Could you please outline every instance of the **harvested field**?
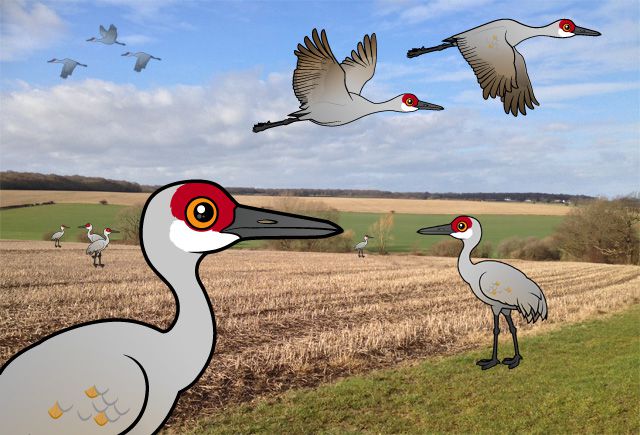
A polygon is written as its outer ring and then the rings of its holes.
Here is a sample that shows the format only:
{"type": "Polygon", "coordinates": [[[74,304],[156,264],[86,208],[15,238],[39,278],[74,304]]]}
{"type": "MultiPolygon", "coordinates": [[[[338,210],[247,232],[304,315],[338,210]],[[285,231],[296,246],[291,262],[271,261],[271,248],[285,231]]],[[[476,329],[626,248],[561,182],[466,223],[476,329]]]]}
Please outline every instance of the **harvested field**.
{"type": "MultiPolygon", "coordinates": [[[[565,216],[572,208],[555,204],[541,204],[510,202],[494,202],[451,200],[422,200],[400,199],[362,198],[318,197],[308,198],[304,197],[299,200],[306,201],[320,201],[340,211],[351,212],[376,213],[386,213],[392,210],[398,213],[421,214],[468,214],[479,215],[488,214],[565,216]]],[[[81,191],[42,191],[20,190],[1,190],[0,195],[0,206],[18,205],[28,203],[40,203],[48,201],[53,201],[57,203],[90,203],[95,204],[104,199],[110,204],[123,205],[130,205],[143,204],[148,197],[148,193],[93,192],[81,191]]],[[[238,195],[234,196],[239,202],[256,207],[272,207],[275,196],[252,196],[238,195]]]]}
{"type": "MultiPolygon", "coordinates": [[[[455,259],[411,256],[369,256],[363,260],[352,254],[299,253],[233,250],[207,257],[201,264],[200,273],[216,312],[219,333],[215,356],[199,382],[182,397],[169,423],[174,429],[220,411],[224,406],[302,386],[313,386],[339,377],[413,360],[429,355],[448,354],[479,345],[488,346],[491,340],[491,311],[474,297],[456,273],[455,259]]],[[[61,328],[88,320],[111,317],[128,317],[167,327],[174,316],[175,303],[169,291],[146,265],[137,247],[111,245],[104,255],[105,269],[94,270],[82,244],[66,243],[55,251],[48,242],[22,242],[0,241],[0,364],[28,344],[61,328]]],[[[514,315],[522,337],[595,315],[616,311],[640,302],[640,267],[577,263],[509,261],[540,283],[548,298],[549,320],[530,326],[514,315]]],[[[502,356],[512,352],[508,333],[503,333],[502,356]]],[[[535,363],[535,355],[529,355],[523,364],[535,363]]]]}

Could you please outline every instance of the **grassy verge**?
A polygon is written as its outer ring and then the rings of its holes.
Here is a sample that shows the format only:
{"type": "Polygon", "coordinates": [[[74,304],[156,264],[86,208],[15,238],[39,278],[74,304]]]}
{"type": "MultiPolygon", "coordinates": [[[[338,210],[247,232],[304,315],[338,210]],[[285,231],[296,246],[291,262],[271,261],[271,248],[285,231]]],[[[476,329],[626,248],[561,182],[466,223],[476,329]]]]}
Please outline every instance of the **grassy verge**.
{"type": "MultiPolygon", "coordinates": [[[[275,398],[231,409],[201,424],[196,433],[203,434],[270,433],[421,433],[438,432],[484,433],[488,432],[567,433],[638,433],[640,428],[640,307],[636,305],[624,313],[580,324],[565,327],[549,334],[527,337],[521,340],[521,350],[525,358],[519,367],[513,370],[501,365],[484,372],[474,365],[475,360],[489,356],[489,348],[452,357],[430,359],[418,365],[373,373],[366,376],[349,378],[337,383],[310,390],[295,391],[275,398]]],[[[503,345],[499,356],[504,357],[513,351],[510,346],[503,345]]]]}

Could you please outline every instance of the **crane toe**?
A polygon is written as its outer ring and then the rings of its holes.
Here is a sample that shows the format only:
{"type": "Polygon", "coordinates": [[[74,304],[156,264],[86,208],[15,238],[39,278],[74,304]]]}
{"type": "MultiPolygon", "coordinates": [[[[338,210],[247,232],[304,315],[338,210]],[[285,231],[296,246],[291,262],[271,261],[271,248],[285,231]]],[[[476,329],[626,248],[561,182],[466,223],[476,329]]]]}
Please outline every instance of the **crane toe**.
{"type": "Polygon", "coordinates": [[[481,366],[482,370],[486,370],[500,364],[500,362],[497,358],[495,359],[482,359],[477,361],[476,364],[480,366],[481,366]]]}
{"type": "Polygon", "coordinates": [[[517,354],[512,358],[504,358],[502,362],[502,364],[508,365],[509,369],[512,369],[518,366],[522,358],[521,356],[517,354]]]}

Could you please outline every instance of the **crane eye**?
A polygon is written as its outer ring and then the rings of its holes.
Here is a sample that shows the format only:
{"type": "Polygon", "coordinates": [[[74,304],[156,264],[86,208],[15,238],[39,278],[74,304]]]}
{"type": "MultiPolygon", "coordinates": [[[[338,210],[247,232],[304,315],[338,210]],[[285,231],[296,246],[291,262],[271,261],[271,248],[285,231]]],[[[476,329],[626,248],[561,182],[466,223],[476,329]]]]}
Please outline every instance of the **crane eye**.
{"type": "Polygon", "coordinates": [[[407,98],[406,101],[406,105],[411,106],[413,105],[413,99],[411,98],[407,98]]]}
{"type": "Polygon", "coordinates": [[[563,25],[563,30],[566,30],[564,31],[569,32],[571,27],[568,23],[567,23],[563,25]]]}
{"type": "Polygon", "coordinates": [[[458,231],[463,232],[467,230],[468,226],[466,222],[462,221],[460,221],[457,225],[457,227],[458,231]]]}
{"type": "Polygon", "coordinates": [[[203,197],[199,197],[190,201],[187,206],[185,212],[187,223],[195,229],[200,230],[207,230],[213,226],[218,216],[218,211],[214,202],[207,198],[203,197]]]}

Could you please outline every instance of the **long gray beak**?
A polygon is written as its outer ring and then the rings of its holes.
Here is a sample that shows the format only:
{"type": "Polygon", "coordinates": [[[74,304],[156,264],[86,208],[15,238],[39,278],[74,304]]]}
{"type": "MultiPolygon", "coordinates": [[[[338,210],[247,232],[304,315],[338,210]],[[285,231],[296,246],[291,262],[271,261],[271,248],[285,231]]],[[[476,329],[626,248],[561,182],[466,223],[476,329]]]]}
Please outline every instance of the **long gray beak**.
{"type": "Polygon", "coordinates": [[[419,110],[444,110],[444,107],[434,104],[428,102],[420,101],[419,101],[417,106],[419,110]]]}
{"type": "Polygon", "coordinates": [[[286,238],[324,238],[334,236],[344,232],[341,227],[327,220],[245,206],[238,205],[235,210],[235,218],[231,226],[220,232],[236,234],[244,240],[253,239],[286,238]]]}
{"type": "Polygon", "coordinates": [[[453,231],[450,224],[445,224],[447,225],[442,225],[423,228],[420,229],[416,232],[423,235],[452,235],[453,231]]]}
{"type": "Polygon", "coordinates": [[[573,32],[575,34],[573,35],[593,36],[600,36],[601,34],[600,32],[581,27],[577,26],[576,26],[573,32]]]}
{"type": "Polygon", "coordinates": [[[84,225],[83,225],[79,226],[76,228],[87,229],[84,225]]]}
{"type": "Polygon", "coordinates": [[[113,230],[112,228],[111,233],[119,233],[121,232],[117,230],[113,230]]]}

